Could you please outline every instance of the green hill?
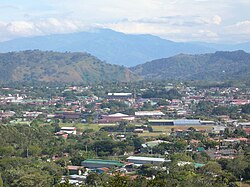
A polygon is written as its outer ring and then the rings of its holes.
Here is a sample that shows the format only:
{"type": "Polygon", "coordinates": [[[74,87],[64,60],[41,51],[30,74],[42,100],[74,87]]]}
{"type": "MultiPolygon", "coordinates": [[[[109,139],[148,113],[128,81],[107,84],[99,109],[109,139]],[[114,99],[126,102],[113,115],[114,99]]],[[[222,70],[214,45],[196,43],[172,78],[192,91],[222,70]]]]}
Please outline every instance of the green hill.
{"type": "Polygon", "coordinates": [[[84,83],[88,83],[106,81],[131,81],[137,78],[129,69],[117,65],[113,65],[106,63],[87,53],[68,53],[70,52],[63,53],[47,51],[45,52],[37,50],[28,50],[30,51],[14,52],[4,53],[0,53],[0,82],[17,82],[15,81],[24,82],[34,81],[51,82],[61,82],[65,83],[69,82],[84,83]]]}
{"type": "Polygon", "coordinates": [[[131,68],[132,71],[145,79],[172,80],[199,80],[214,81],[237,80],[246,80],[250,78],[250,54],[243,51],[234,51],[232,52],[218,52],[210,54],[196,55],[189,55],[181,54],[173,57],[155,60],[131,68]]]}

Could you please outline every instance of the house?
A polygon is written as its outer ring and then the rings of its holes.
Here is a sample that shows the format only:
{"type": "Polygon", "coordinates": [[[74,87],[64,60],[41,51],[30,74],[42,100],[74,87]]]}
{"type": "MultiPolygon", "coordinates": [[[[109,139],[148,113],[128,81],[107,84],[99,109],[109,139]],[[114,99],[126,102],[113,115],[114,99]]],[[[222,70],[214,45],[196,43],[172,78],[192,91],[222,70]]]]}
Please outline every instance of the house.
{"type": "Polygon", "coordinates": [[[108,99],[129,99],[133,98],[133,94],[131,93],[108,93],[107,96],[108,99]]]}
{"type": "Polygon", "coordinates": [[[206,165],[204,164],[199,163],[189,162],[180,161],[176,164],[179,166],[192,165],[196,168],[202,167],[206,165]]]}
{"type": "Polygon", "coordinates": [[[100,174],[104,173],[108,173],[110,170],[110,168],[105,167],[101,168],[98,168],[92,171],[96,171],[95,172],[100,174]]]}
{"type": "Polygon", "coordinates": [[[212,132],[216,134],[221,134],[225,131],[226,127],[224,126],[213,126],[212,132]]]}
{"type": "Polygon", "coordinates": [[[36,118],[40,115],[44,113],[40,112],[37,112],[35,111],[33,112],[25,112],[23,115],[24,118],[36,118]]]}
{"type": "Polygon", "coordinates": [[[1,112],[0,110],[0,117],[3,118],[8,118],[14,116],[16,113],[13,111],[5,111],[4,113],[3,109],[1,112]]]}
{"type": "Polygon", "coordinates": [[[127,161],[138,165],[148,164],[152,164],[157,165],[161,164],[165,162],[170,162],[170,160],[165,160],[165,158],[161,158],[149,157],[143,157],[135,156],[131,156],[127,158],[127,161]]]}
{"type": "Polygon", "coordinates": [[[69,171],[69,175],[81,175],[83,173],[84,167],[82,166],[67,166],[67,170],[69,171]]]}
{"type": "Polygon", "coordinates": [[[197,152],[205,152],[205,148],[203,147],[197,147],[197,152]]]}
{"type": "Polygon", "coordinates": [[[238,155],[238,151],[234,149],[224,149],[220,150],[206,150],[206,152],[211,158],[212,159],[219,159],[223,158],[230,159],[236,158],[238,155]]]}
{"type": "Polygon", "coordinates": [[[116,113],[116,114],[107,115],[103,115],[102,117],[103,118],[97,121],[100,123],[114,123],[124,121],[134,121],[135,119],[135,117],[133,116],[128,115],[120,113],[116,113]]]}
{"type": "Polygon", "coordinates": [[[88,159],[83,161],[82,160],[81,165],[87,168],[97,169],[98,168],[106,168],[121,167],[125,166],[125,164],[121,162],[112,160],[108,160],[94,159],[88,159]]]}
{"type": "Polygon", "coordinates": [[[144,131],[144,129],[134,129],[134,133],[143,133],[144,131]]]}
{"type": "Polygon", "coordinates": [[[74,134],[75,136],[76,132],[76,128],[74,127],[61,127],[61,128],[60,132],[68,134],[74,134]]]}
{"type": "Polygon", "coordinates": [[[248,128],[250,128],[250,122],[241,122],[243,123],[238,123],[238,126],[243,129],[248,128]]]}
{"type": "Polygon", "coordinates": [[[248,135],[250,135],[250,128],[244,128],[243,131],[248,135]]]}
{"type": "Polygon", "coordinates": [[[65,139],[69,138],[68,137],[68,134],[64,132],[56,132],[54,135],[57,137],[61,137],[65,139]]]}
{"type": "Polygon", "coordinates": [[[81,118],[81,114],[80,112],[68,111],[57,111],[55,115],[56,118],[63,119],[79,119],[81,118]]]}
{"type": "Polygon", "coordinates": [[[70,175],[66,177],[67,176],[63,176],[61,182],[59,183],[63,183],[66,182],[66,178],[67,178],[67,182],[68,180],[69,184],[72,184],[78,186],[79,186],[84,183],[85,179],[86,181],[86,176],[76,175],[76,174],[74,175],[70,175]]]}

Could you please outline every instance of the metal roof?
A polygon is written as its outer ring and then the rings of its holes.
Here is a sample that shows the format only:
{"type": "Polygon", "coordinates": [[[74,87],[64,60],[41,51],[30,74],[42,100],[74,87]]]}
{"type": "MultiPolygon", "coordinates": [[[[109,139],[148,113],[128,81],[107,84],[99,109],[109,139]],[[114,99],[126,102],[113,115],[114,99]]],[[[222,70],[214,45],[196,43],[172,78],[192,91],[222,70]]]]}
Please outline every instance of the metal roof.
{"type": "Polygon", "coordinates": [[[196,120],[186,119],[179,119],[181,120],[176,120],[174,121],[174,125],[178,126],[179,125],[188,125],[186,126],[191,125],[201,125],[200,120],[196,120]]]}
{"type": "Polygon", "coordinates": [[[118,166],[122,166],[120,167],[124,166],[124,164],[118,161],[108,160],[94,159],[89,159],[85,160],[81,163],[85,163],[100,164],[106,164],[118,166]]]}
{"type": "Polygon", "coordinates": [[[147,161],[152,161],[163,162],[167,161],[163,158],[159,158],[151,157],[143,157],[135,156],[131,156],[126,159],[128,160],[132,160],[147,161]]]}

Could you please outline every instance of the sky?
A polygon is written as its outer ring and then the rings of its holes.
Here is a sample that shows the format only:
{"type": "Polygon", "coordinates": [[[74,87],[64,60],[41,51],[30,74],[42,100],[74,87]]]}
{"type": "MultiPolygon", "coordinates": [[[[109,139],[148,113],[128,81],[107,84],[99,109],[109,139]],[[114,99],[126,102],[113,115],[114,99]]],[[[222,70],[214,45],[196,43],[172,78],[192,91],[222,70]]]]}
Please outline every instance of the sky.
{"type": "Polygon", "coordinates": [[[250,0],[0,0],[0,41],[4,41],[20,37],[25,37],[63,33],[71,33],[91,30],[94,28],[108,28],[117,31],[132,34],[153,34],[169,40],[186,42],[197,41],[219,43],[240,43],[250,41],[250,0]]]}

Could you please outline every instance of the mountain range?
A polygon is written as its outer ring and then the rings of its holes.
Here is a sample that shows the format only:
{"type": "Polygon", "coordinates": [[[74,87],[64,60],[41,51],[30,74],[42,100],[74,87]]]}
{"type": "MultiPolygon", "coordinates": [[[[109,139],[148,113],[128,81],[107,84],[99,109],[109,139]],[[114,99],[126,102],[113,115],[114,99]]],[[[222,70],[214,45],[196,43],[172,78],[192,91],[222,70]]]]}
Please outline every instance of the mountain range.
{"type": "Polygon", "coordinates": [[[84,83],[109,82],[125,82],[141,80],[148,80],[152,81],[157,80],[185,80],[222,81],[234,80],[241,81],[250,80],[250,54],[241,50],[230,52],[219,52],[196,55],[180,54],[172,57],[159,59],[129,68],[123,66],[108,64],[87,53],[73,52],[63,52],[65,53],[58,52],[34,50],[29,50],[25,51],[17,52],[0,53],[0,83],[17,82],[39,82],[84,83]]]}
{"type": "Polygon", "coordinates": [[[215,50],[195,44],[178,43],[162,39],[158,37],[150,35],[133,35],[116,32],[108,29],[101,29],[89,32],[85,32],[66,34],[61,34],[45,36],[40,36],[28,38],[21,38],[0,43],[0,51],[2,52],[17,51],[39,49],[40,50],[49,50],[63,52],[67,51],[74,52],[87,52],[101,59],[113,64],[128,66],[132,66],[143,63],[150,60],[172,56],[181,53],[197,53],[212,52],[215,50]]]}
{"type": "Polygon", "coordinates": [[[175,42],[151,35],[139,34],[137,35],[120,33],[109,29],[100,29],[96,30],[67,34],[59,34],[44,36],[29,37],[10,40],[11,41],[0,42],[0,52],[18,51],[39,49],[44,51],[73,52],[87,52],[102,60],[112,64],[122,65],[128,67],[134,66],[156,59],[170,57],[181,53],[190,54],[195,54],[212,53],[218,50],[236,50],[241,49],[250,52],[250,43],[248,43],[233,45],[213,44],[197,42],[175,42]]]}
{"type": "Polygon", "coordinates": [[[110,64],[106,63],[87,53],[71,53],[67,52],[63,53],[49,51],[29,50],[28,51],[4,53],[0,53],[0,83],[17,82],[60,82],[67,83],[71,82],[78,83],[92,83],[99,82],[122,81],[132,81],[139,78],[130,71],[130,70],[124,67],[110,64]]]}
{"type": "Polygon", "coordinates": [[[176,56],[154,60],[131,68],[132,71],[143,78],[149,80],[197,80],[216,81],[239,80],[237,81],[245,80],[249,80],[250,76],[250,54],[245,52],[241,50],[237,50],[239,51],[227,52],[219,51],[214,53],[195,55],[180,54],[176,56]]]}

